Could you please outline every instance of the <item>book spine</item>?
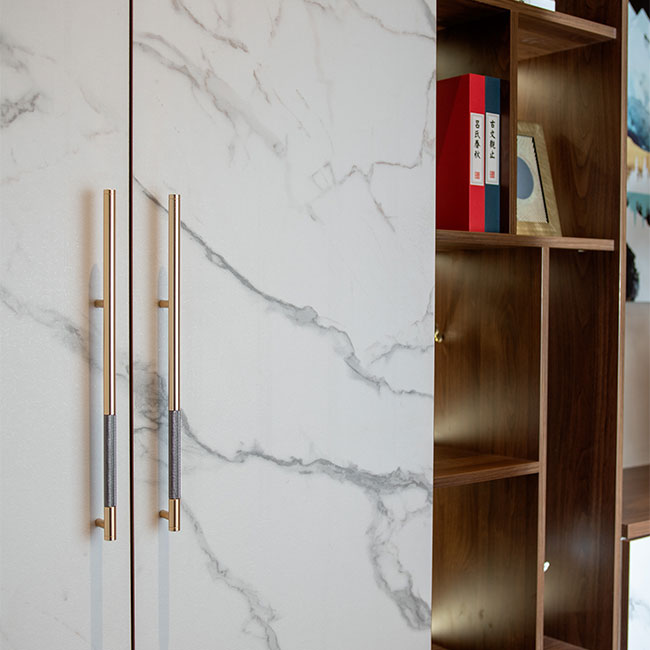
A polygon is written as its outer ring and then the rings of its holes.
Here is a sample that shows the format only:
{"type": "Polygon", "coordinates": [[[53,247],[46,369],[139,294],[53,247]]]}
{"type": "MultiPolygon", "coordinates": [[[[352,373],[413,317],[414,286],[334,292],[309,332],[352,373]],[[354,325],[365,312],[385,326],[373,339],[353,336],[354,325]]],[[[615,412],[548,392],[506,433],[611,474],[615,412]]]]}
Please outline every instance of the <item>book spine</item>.
{"type": "Polygon", "coordinates": [[[469,128],[469,209],[468,230],[476,232],[485,232],[485,226],[485,80],[484,76],[469,73],[469,119],[466,123],[469,128]]]}
{"type": "Polygon", "coordinates": [[[500,233],[500,171],[499,167],[500,151],[500,116],[501,112],[500,105],[500,80],[492,77],[485,77],[485,84],[485,225],[485,232],[500,233]]]}

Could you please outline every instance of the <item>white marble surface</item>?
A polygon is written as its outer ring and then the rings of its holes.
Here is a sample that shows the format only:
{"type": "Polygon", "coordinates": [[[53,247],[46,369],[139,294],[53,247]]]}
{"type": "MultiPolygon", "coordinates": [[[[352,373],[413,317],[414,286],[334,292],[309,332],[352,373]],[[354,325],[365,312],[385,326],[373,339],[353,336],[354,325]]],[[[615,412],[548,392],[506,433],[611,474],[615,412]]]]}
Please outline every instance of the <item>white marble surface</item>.
{"type": "Polygon", "coordinates": [[[628,650],[647,650],[650,637],[650,537],[645,537],[630,542],[630,556],[628,610],[628,650]]]}
{"type": "Polygon", "coordinates": [[[129,618],[127,310],[128,210],[128,3],[73,0],[53,3],[42,0],[2,0],[0,29],[0,444],[0,647],[4,650],[39,650],[45,648],[125,650],[130,647],[129,618]],[[92,520],[102,516],[102,454],[101,311],[92,307],[91,300],[102,297],[102,189],[115,186],[118,193],[118,388],[118,541],[107,545],[92,520]]]}
{"type": "Polygon", "coordinates": [[[134,4],[134,237],[135,409],[136,632],[138,648],[313,650],[408,650],[429,648],[431,567],[434,182],[434,103],[435,51],[434,2],[380,0],[256,0],[143,2],[134,4]],[[183,531],[170,535],[156,513],[166,502],[166,315],[154,306],[166,293],[166,198],[169,191],[182,194],[182,283],[183,531]]]}

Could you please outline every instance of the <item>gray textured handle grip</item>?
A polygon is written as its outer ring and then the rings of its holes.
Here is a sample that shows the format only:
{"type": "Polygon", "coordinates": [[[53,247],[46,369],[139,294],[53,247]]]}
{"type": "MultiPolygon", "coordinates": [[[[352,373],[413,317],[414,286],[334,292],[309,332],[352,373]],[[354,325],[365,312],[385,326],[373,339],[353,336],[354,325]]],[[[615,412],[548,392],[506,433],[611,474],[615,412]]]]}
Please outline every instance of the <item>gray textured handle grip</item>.
{"type": "Polygon", "coordinates": [[[168,441],[169,461],[169,476],[168,480],[169,490],[169,499],[181,499],[181,410],[169,411],[169,437],[168,441]]]}
{"type": "Polygon", "coordinates": [[[116,416],[113,414],[108,415],[104,414],[104,507],[111,507],[116,506],[116,416]]]}

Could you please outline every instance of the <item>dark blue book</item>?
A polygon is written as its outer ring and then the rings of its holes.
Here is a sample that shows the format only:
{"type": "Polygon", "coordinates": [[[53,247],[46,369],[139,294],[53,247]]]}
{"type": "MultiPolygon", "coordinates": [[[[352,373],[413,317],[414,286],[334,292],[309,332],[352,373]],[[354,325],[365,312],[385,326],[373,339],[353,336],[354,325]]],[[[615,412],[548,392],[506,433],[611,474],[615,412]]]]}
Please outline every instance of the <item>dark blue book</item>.
{"type": "Polygon", "coordinates": [[[485,77],[485,232],[500,232],[500,168],[499,164],[500,152],[501,83],[499,79],[491,77],[485,77]]]}

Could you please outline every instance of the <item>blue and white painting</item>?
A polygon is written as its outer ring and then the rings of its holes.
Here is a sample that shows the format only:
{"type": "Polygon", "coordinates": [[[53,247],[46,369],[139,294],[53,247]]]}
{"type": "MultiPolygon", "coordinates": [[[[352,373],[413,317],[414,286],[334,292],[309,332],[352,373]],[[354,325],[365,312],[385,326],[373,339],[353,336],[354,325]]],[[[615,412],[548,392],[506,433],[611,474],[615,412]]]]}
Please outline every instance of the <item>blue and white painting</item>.
{"type": "Polygon", "coordinates": [[[650,302],[650,96],[650,0],[631,0],[629,4],[628,27],[628,55],[627,174],[627,299],[639,302],[650,302]]]}

